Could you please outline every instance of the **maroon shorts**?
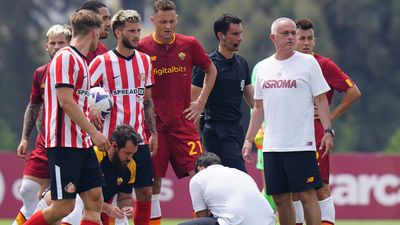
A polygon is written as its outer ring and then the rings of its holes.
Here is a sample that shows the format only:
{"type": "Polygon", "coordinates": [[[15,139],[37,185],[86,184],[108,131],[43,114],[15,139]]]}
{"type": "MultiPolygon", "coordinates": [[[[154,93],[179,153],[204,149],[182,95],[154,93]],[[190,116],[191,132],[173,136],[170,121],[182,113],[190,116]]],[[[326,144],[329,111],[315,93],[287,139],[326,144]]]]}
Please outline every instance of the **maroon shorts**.
{"type": "Polygon", "coordinates": [[[41,134],[37,138],[35,147],[26,161],[23,175],[26,176],[30,176],[42,179],[50,179],[49,167],[48,163],[47,152],[44,146],[44,138],[41,134]]]}
{"type": "Polygon", "coordinates": [[[316,130],[315,132],[317,152],[317,159],[318,165],[320,169],[321,178],[324,183],[329,184],[330,170],[330,161],[329,154],[323,157],[322,158],[323,153],[324,155],[325,149],[320,150],[321,141],[324,134],[323,132],[319,132],[316,130]]]}
{"type": "Polygon", "coordinates": [[[188,172],[193,171],[195,162],[202,152],[203,150],[200,140],[200,136],[194,125],[194,123],[185,119],[177,119],[171,124],[170,122],[169,126],[165,126],[161,121],[157,120],[158,140],[158,149],[157,153],[153,158],[153,168],[155,177],[165,177],[168,166],[168,162],[170,162],[177,178],[182,178],[188,176],[188,172]]]}

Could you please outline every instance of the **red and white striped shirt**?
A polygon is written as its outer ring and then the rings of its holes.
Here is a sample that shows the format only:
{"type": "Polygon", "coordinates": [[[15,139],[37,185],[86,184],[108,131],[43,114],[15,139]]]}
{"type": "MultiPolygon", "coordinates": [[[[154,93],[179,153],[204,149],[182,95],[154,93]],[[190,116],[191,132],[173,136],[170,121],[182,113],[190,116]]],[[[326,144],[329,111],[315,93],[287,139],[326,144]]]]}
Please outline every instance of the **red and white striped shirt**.
{"type": "Polygon", "coordinates": [[[58,51],[51,63],[49,76],[46,80],[44,96],[45,110],[45,148],[60,147],[89,148],[92,144],[89,135],[80,127],[74,122],[70,118],[63,110],[60,106],[57,95],[57,87],[69,87],[74,89],[73,96],[74,99],[87,118],[89,117],[88,106],[88,99],[90,87],[90,76],[85,58],[77,49],[71,46],[68,46],[58,51]]]}
{"type": "Polygon", "coordinates": [[[143,101],[146,88],[150,88],[154,83],[154,79],[150,57],[146,54],[135,50],[133,55],[127,58],[119,54],[115,49],[96,57],[89,66],[89,70],[91,75],[92,86],[101,86],[109,91],[113,97],[114,106],[109,116],[105,117],[103,133],[109,139],[112,133],[118,125],[125,124],[131,125],[138,134],[139,134],[147,144],[144,128],[144,108],[143,101]]]}

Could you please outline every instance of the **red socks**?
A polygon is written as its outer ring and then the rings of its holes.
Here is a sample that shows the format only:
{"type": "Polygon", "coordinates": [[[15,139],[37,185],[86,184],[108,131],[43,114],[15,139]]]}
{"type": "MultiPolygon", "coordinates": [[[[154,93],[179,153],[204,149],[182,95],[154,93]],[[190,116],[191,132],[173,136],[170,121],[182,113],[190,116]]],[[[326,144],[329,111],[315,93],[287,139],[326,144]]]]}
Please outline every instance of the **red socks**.
{"type": "Polygon", "coordinates": [[[151,209],[151,202],[148,202],[136,201],[135,205],[134,216],[133,220],[135,225],[149,225],[151,209]]]}
{"type": "Polygon", "coordinates": [[[39,212],[34,213],[30,218],[24,225],[50,225],[45,219],[43,216],[43,215],[42,211],[37,211],[39,212]]]}

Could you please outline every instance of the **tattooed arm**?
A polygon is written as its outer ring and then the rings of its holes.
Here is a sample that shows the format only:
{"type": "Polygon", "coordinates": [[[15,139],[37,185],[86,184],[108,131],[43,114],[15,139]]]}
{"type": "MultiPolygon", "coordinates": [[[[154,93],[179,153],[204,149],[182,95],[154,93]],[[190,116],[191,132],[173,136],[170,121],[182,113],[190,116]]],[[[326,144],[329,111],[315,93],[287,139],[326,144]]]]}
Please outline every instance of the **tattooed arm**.
{"type": "Polygon", "coordinates": [[[158,139],[156,127],[156,122],[155,117],[153,100],[151,94],[151,89],[147,88],[145,92],[144,101],[144,107],[145,119],[147,126],[151,133],[151,135],[149,139],[149,147],[152,155],[155,155],[157,151],[158,147],[158,139]]]}
{"type": "MultiPolygon", "coordinates": [[[[25,159],[26,154],[26,150],[28,146],[28,140],[31,133],[36,123],[42,104],[43,103],[29,103],[26,109],[24,116],[23,129],[20,143],[17,149],[17,155],[21,158],[25,159]]],[[[38,132],[40,132],[40,127],[38,127],[38,132]]]]}

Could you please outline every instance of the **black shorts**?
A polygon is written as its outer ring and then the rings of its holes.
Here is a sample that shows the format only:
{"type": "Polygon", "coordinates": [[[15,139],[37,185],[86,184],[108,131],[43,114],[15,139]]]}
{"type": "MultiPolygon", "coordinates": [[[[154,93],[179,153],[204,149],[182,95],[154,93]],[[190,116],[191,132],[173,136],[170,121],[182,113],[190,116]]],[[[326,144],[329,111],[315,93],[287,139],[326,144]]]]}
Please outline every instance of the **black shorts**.
{"type": "Polygon", "coordinates": [[[221,160],[221,164],[225,166],[238,169],[244,172],[247,172],[245,167],[244,160],[242,156],[242,149],[244,140],[244,136],[242,127],[239,122],[216,122],[206,121],[202,130],[202,139],[204,146],[207,151],[212,152],[219,156],[221,160]]]}
{"type": "Polygon", "coordinates": [[[153,177],[152,162],[150,152],[148,145],[139,145],[138,148],[137,152],[134,154],[133,158],[136,164],[136,176],[134,186],[134,188],[139,188],[153,186],[154,181],[153,177]]]}
{"type": "Polygon", "coordinates": [[[303,151],[299,152],[264,152],[264,171],[266,182],[267,194],[272,195],[296,192],[302,192],[311,189],[317,189],[322,187],[322,183],[319,170],[316,159],[316,155],[315,151],[303,151]]]}
{"type": "Polygon", "coordinates": [[[73,148],[57,147],[55,148],[48,148],[47,151],[50,173],[51,196],[53,200],[66,199],[72,199],[76,198],[76,194],[79,193],[84,192],[96,187],[100,187],[104,185],[104,181],[98,161],[94,151],[92,147],[87,149],[73,148]]]}
{"type": "Polygon", "coordinates": [[[180,223],[177,225],[219,225],[219,224],[216,218],[206,217],[202,217],[200,218],[192,219],[192,220],[180,223]]]}

